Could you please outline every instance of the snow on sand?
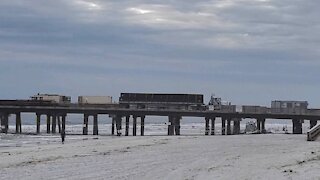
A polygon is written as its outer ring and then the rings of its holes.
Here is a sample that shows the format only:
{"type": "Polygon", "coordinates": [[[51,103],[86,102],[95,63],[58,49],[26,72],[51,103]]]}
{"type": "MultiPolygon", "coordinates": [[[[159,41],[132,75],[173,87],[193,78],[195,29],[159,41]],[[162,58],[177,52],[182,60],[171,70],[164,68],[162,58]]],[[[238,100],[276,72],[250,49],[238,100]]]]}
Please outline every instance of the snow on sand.
{"type": "MultiPolygon", "coordinates": [[[[160,136],[130,137],[94,136],[67,136],[66,144],[61,144],[57,136],[51,136],[51,143],[38,143],[33,145],[17,147],[0,147],[0,179],[126,179],[250,179],[320,179],[320,141],[306,142],[306,135],[267,134],[267,135],[207,136],[160,136]]],[[[50,137],[44,140],[50,142],[50,137]]],[[[30,139],[32,136],[22,138],[30,139]]]]}

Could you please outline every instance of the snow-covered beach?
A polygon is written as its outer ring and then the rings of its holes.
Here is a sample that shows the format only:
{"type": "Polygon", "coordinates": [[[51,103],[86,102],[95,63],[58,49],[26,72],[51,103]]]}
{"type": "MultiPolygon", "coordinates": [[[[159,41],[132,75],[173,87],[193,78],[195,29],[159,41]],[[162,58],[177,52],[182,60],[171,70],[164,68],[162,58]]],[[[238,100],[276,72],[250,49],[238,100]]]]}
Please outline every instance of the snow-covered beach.
{"type": "MultiPolygon", "coordinates": [[[[2,147],[0,145],[0,179],[85,179],[89,178],[100,179],[316,179],[320,179],[320,141],[310,142],[306,141],[306,135],[278,134],[221,136],[205,136],[198,134],[189,134],[185,136],[173,136],[153,135],[149,132],[149,136],[121,137],[104,135],[96,136],[68,135],[65,144],[61,144],[60,135],[25,135],[1,134],[2,147]]],[[[187,132],[195,128],[194,132],[199,132],[203,130],[198,128],[197,123],[191,126],[181,127],[187,132]]],[[[162,126],[149,125],[149,131],[162,130],[162,126]]]]}

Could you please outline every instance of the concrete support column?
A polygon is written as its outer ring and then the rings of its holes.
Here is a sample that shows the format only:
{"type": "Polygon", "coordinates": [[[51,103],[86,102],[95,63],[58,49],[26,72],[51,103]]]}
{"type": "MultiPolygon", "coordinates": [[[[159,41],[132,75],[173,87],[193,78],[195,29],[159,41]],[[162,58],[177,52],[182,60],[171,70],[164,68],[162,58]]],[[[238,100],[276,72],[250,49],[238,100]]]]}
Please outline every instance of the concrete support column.
{"type": "Polygon", "coordinates": [[[92,117],[94,118],[93,121],[93,135],[98,135],[98,115],[96,114],[92,117]]]}
{"type": "Polygon", "coordinates": [[[265,124],[265,118],[262,118],[261,121],[261,133],[266,133],[265,124]]]}
{"type": "Polygon", "coordinates": [[[230,117],[227,121],[227,135],[231,135],[231,119],[230,117]]]}
{"type": "Polygon", "coordinates": [[[145,116],[141,116],[141,136],[144,136],[144,126],[145,116]]]}
{"type": "Polygon", "coordinates": [[[133,136],[136,136],[137,124],[137,116],[133,116],[133,136]]]}
{"type": "Polygon", "coordinates": [[[56,133],[56,126],[57,116],[56,115],[52,115],[52,133],[56,133]]]}
{"type": "Polygon", "coordinates": [[[40,134],[40,126],[41,114],[36,114],[36,133],[39,134],[40,134]]]}
{"type": "Polygon", "coordinates": [[[21,124],[21,113],[19,112],[20,113],[16,113],[16,133],[20,133],[21,134],[22,125],[21,124]]]}
{"type": "Polygon", "coordinates": [[[310,120],[310,129],[314,127],[317,123],[317,120],[310,120]]]}
{"type": "Polygon", "coordinates": [[[261,122],[260,118],[257,118],[256,125],[257,125],[257,129],[260,133],[261,129],[261,122]]]}
{"type": "Polygon", "coordinates": [[[297,119],[294,119],[292,120],[293,124],[293,134],[302,134],[302,124],[301,120],[297,119]]]}
{"type": "Polygon", "coordinates": [[[58,128],[58,132],[61,133],[61,116],[57,116],[58,128]]]}
{"type": "Polygon", "coordinates": [[[116,122],[117,136],[121,136],[122,123],[122,119],[121,115],[117,115],[116,118],[116,122]]]}
{"type": "Polygon", "coordinates": [[[48,113],[46,116],[47,116],[46,123],[47,123],[46,127],[47,125],[47,133],[49,134],[50,133],[50,129],[51,119],[50,121],[51,117],[48,113]]]}
{"type": "Polygon", "coordinates": [[[129,124],[130,116],[126,116],[126,123],[125,132],[125,136],[128,136],[129,134],[129,124]]]}
{"type": "Polygon", "coordinates": [[[65,134],[66,120],[66,115],[63,115],[62,118],[62,132],[64,132],[65,134]]]}
{"type": "Polygon", "coordinates": [[[175,135],[180,135],[180,128],[181,126],[180,125],[181,117],[177,117],[179,116],[175,117],[175,128],[174,126],[175,131],[175,135]]]}
{"type": "Polygon", "coordinates": [[[8,125],[8,120],[9,118],[8,117],[9,115],[5,113],[1,115],[1,128],[3,133],[7,133],[8,131],[9,126],[8,125]]]}
{"type": "Polygon", "coordinates": [[[84,114],[83,130],[83,135],[88,135],[88,123],[89,115],[88,114],[84,114]]]}
{"type": "Polygon", "coordinates": [[[211,135],[215,135],[215,117],[212,117],[211,120],[211,135]]]}
{"type": "Polygon", "coordinates": [[[236,134],[240,134],[240,119],[235,119],[234,121],[233,134],[238,135],[236,134]]]}
{"type": "Polygon", "coordinates": [[[112,117],[112,123],[111,130],[111,134],[114,135],[115,133],[115,127],[116,117],[112,117]]]}
{"type": "Polygon", "coordinates": [[[168,135],[174,135],[174,118],[171,116],[169,116],[168,129],[168,135]]]}
{"type": "Polygon", "coordinates": [[[205,117],[205,135],[209,135],[210,128],[209,123],[209,118],[207,117],[205,117]]]}
{"type": "Polygon", "coordinates": [[[226,118],[224,117],[223,116],[221,121],[222,123],[222,131],[221,129],[222,135],[225,135],[226,129],[225,125],[227,124],[225,124],[226,118]]]}

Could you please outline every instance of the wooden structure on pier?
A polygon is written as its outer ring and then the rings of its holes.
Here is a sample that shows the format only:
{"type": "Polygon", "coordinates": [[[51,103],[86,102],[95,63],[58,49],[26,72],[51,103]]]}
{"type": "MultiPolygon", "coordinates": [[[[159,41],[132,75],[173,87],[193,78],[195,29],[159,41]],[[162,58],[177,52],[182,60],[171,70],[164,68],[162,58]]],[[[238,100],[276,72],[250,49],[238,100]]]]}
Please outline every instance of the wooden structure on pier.
{"type": "Polygon", "coordinates": [[[16,133],[21,133],[21,113],[35,113],[36,117],[36,133],[40,133],[40,123],[42,115],[46,117],[47,127],[47,133],[54,133],[64,131],[66,126],[66,118],[68,114],[83,114],[83,133],[84,135],[88,134],[88,125],[89,117],[93,116],[93,135],[99,135],[98,122],[98,114],[106,114],[112,117],[112,134],[121,135],[122,125],[122,121],[125,117],[125,135],[129,136],[129,129],[130,119],[132,116],[133,136],[137,136],[137,121],[140,120],[141,131],[140,134],[144,136],[144,124],[146,116],[164,116],[168,117],[168,135],[180,135],[180,123],[183,117],[203,117],[205,124],[205,135],[215,135],[215,124],[216,118],[221,118],[222,122],[222,135],[239,134],[240,132],[240,123],[242,118],[251,118],[256,119],[258,130],[262,133],[266,132],[265,123],[267,119],[291,119],[293,124],[293,134],[302,134],[302,123],[309,119],[311,128],[315,126],[320,118],[320,110],[310,109],[303,113],[278,113],[272,112],[267,107],[266,110],[254,112],[254,111],[237,112],[233,111],[214,111],[207,110],[167,109],[133,109],[121,107],[117,104],[107,106],[103,105],[91,105],[65,104],[61,105],[57,104],[52,105],[48,104],[34,104],[31,102],[20,103],[11,101],[6,102],[0,101],[0,108],[1,130],[4,134],[8,132],[8,127],[9,115],[16,115],[16,133]]]}

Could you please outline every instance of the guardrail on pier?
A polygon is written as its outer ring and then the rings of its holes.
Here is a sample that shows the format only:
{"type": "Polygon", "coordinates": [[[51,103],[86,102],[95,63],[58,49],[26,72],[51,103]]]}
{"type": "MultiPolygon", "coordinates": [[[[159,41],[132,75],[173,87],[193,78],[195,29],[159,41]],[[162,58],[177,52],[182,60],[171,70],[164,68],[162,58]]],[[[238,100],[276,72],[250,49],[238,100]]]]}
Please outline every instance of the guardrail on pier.
{"type": "Polygon", "coordinates": [[[319,135],[320,135],[320,123],[317,124],[317,125],[310,129],[307,133],[307,139],[308,141],[312,141],[316,140],[319,135]]]}

